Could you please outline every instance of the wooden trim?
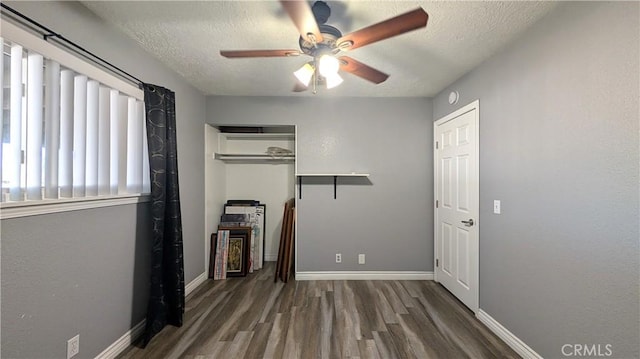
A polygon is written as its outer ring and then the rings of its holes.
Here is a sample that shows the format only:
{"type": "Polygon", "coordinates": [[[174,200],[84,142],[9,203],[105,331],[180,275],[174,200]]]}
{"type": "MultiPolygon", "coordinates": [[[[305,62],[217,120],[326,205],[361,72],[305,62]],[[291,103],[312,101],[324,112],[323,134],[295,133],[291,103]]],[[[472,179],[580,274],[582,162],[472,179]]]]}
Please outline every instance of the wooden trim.
{"type": "Polygon", "coordinates": [[[185,286],[185,297],[192,293],[195,289],[208,280],[208,271],[205,271],[185,286]]]}
{"type": "Polygon", "coordinates": [[[500,338],[515,351],[525,359],[542,359],[542,357],[526,344],[488,314],[481,309],[479,309],[476,315],[477,319],[484,324],[495,334],[500,338]]]}
{"type": "Polygon", "coordinates": [[[113,343],[102,352],[95,357],[95,359],[111,359],[115,358],[125,350],[131,345],[143,334],[145,327],[146,323],[146,319],[144,319],[137,324],[131,329],[113,343]]]}
{"type": "Polygon", "coordinates": [[[433,280],[433,271],[318,271],[316,272],[297,272],[295,278],[297,280],[433,280]]]}

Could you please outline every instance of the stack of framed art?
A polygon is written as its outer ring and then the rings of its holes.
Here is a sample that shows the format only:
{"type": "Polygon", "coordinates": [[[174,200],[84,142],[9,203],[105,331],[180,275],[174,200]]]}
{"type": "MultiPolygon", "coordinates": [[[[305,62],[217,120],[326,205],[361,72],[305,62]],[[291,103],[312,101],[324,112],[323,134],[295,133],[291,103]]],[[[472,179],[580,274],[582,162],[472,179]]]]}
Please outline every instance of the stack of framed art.
{"type": "Polygon", "coordinates": [[[224,213],[221,219],[221,225],[232,226],[248,226],[252,227],[252,236],[250,245],[251,261],[249,269],[250,273],[263,267],[264,257],[265,237],[266,215],[266,205],[254,200],[228,200],[224,207],[224,213]],[[241,222],[233,223],[226,220],[227,216],[233,216],[235,215],[245,215],[245,222],[241,222]]]}
{"type": "Polygon", "coordinates": [[[263,267],[264,257],[266,214],[266,205],[254,200],[228,200],[224,207],[224,213],[221,218],[217,233],[212,234],[210,260],[209,277],[215,279],[222,279],[233,276],[244,276],[263,267]]]}
{"type": "Polygon", "coordinates": [[[210,275],[214,280],[237,276],[246,276],[249,270],[250,258],[250,242],[252,227],[228,227],[220,226],[218,230],[217,234],[212,234],[212,248],[214,253],[210,262],[210,275]]]}

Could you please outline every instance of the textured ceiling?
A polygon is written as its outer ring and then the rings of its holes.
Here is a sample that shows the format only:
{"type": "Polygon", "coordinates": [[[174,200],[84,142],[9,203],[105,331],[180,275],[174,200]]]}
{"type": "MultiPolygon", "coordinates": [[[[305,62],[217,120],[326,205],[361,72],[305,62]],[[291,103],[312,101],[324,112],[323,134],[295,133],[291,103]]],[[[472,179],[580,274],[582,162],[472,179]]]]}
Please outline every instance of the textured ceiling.
{"type": "MultiPolygon", "coordinates": [[[[84,5],[136,41],[147,51],[181,75],[189,82],[204,93],[210,95],[281,96],[310,96],[311,92],[291,93],[295,80],[292,73],[308,60],[307,56],[281,58],[227,59],[219,55],[219,50],[256,49],[298,49],[298,31],[277,1],[85,1],[84,5]]],[[[391,76],[385,83],[374,85],[350,74],[343,74],[344,84],[331,90],[319,89],[317,96],[416,97],[431,97],[507,44],[516,40],[520,34],[552,9],[557,3],[520,1],[510,2],[353,1],[328,1],[333,13],[326,24],[335,26],[345,34],[409,11],[421,6],[429,15],[427,27],[351,51],[348,55],[391,76]]]]}

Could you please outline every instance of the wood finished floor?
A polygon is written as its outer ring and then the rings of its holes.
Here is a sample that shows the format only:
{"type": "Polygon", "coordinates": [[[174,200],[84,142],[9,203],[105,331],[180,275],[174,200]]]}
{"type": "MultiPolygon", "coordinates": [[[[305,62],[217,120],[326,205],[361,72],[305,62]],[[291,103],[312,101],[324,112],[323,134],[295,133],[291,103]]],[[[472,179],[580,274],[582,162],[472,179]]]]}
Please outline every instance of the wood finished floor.
{"type": "Polygon", "coordinates": [[[521,358],[481,323],[444,288],[432,281],[290,281],[286,284],[273,282],[275,264],[271,261],[265,268],[245,278],[235,278],[218,281],[209,280],[198,288],[187,298],[184,324],[181,328],[166,326],[144,350],[133,346],[120,355],[120,359],[147,358],[175,358],[198,359],[221,358],[413,358],[521,358]]]}

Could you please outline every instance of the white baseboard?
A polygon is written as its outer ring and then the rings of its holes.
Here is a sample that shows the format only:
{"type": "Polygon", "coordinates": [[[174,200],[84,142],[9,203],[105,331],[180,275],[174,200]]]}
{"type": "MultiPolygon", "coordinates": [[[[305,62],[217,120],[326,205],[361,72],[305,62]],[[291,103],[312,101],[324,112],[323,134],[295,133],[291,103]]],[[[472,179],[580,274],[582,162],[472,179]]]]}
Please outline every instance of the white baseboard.
{"type": "Polygon", "coordinates": [[[488,314],[480,309],[476,315],[477,318],[516,352],[525,359],[542,359],[542,357],[517,337],[488,314]]]}
{"type": "MultiPolygon", "coordinates": [[[[125,350],[143,334],[146,322],[144,318],[142,321],[137,324],[118,339],[102,352],[95,357],[95,359],[111,359],[115,358],[125,350]]],[[[205,271],[185,286],[185,296],[189,295],[194,290],[208,279],[208,273],[205,271]]]]}
{"type": "Polygon", "coordinates": [[[297,272],[295,276],[295,280],[433,280],[434,276],[433,272],[421,271],[320,271],[316,272],[297,272]]]}
{"type": "Polygon", "coordinates": [[[188,296],[194,290],[208,279],[208,275],[207,271],[205,271],[185,286],[185,296],[188,296]]]}
{"type": "Polygon", "coordinates": [[[143,334],[145,328],[146,320],[144,319],[137,324],[131,329],[102,352],[95,357],[95,359],[111,359],[115,358],[125,350],[136,340],[143,334]]]}
{"type": "Polygon", "coordinates": [[[265,256],[264,261],[271,262],[277,261],[277,253],[275,254],[265,254],[265,256]]]}

